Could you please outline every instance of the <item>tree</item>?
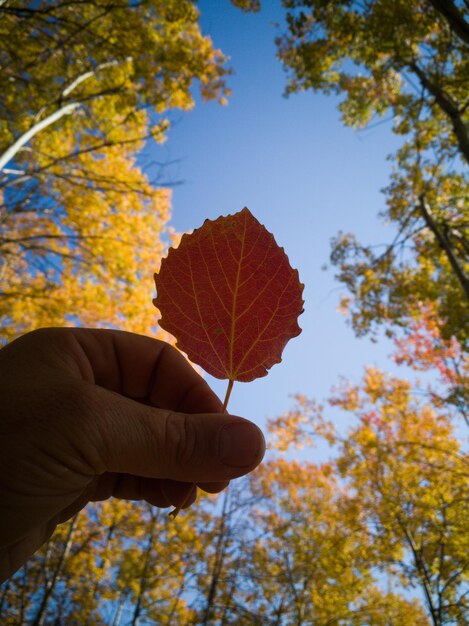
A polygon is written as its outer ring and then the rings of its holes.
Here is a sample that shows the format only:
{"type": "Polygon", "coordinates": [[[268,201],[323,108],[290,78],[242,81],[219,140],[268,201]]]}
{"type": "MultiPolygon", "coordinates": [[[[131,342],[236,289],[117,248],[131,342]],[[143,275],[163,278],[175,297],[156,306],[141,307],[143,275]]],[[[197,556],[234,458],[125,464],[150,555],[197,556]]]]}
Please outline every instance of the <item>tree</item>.
{"type": "Polygon", "coordinates": [[[92,594],[93,586],[93,578],[96,574],[95,559],[99,559],[99,544],[104,531],[98,527],[92,528],[88,515],[78,515],[57,529],[53,540],[49,540],[35,557],[25,565],[20,575],[12,578],[4,584],[0,612],[2,623],[9,624],[29,624],[37,626],[50,623],[52,617],[63,623],[71,619],[85,616],[96,618],[98,614],[97,607],[97,597],[92,594]]]}
{"type": "Polygon", "coordinates": [[[461,345],[454,336],[450,339],[443,339],[441,331],[442,326],[432,306],[422,307],[420,318],[411,321],[406,330],[406,337],[395,340],[396,350],[392,356],[397,364],[405,364],[417,372],[431,372],[437,375],[427,387],[426,392],[436,406],[440,407],[451,406],[455,408],[455,417],[460,416],[469,427],[469,357],[462,349],[461,345]]]}
{"type": "Polygon", "coordinates": [[[4,340],[37,326],[70,323],[114,325],[140,332],[155,330],[150,281],[170,234],[168,228],[170,191],[156,186],[148,167],[137,155],[147,140],[164,141],[169,124],[168,112],[176,108],[187,110],[193,106],[192,85],[198,80],[203,98],[225,100],[225,58],[200,31],[197,9],[191,0],[144,0],[140,2],[88,0],[25,2],[9,0],[0,3],[0,312],[4,340]]]}
{"type": "MultiPolygon", "coordinates": [[[[382,550],[381,560],[396,569],[404,586],[418,586],[422,590],[429,618],[435,626],[455,623],[464,624],[469,622],[469,579],[469,487],[468,458],[454,435],[450,418],[441,409],[437,412],[429,405],[419,406],[411,398],[409,382],[386,376],[375,370],[369,370],[364,379],[362,398],[353,394],[355,403],[359,404],[360,420],[358,427],[351,432],[338,460],[338,466],[348,481],[349,487],[359,495],[360,506],[366,511],[378,552],[382,550]],[[366,402],[372,402],[371,410],[367,410],[366,402]]],[[[340,401],[346,409],[348,400],[346,393],[340,401]]]]}
{"type": "Polygon", "coordinates": [[[399,594],[383,591],[377,584],[370,555],[373,551],[372,540],[361,522],[362,512],[355,504],[349,493],[342,488],[330,462],[319,465],[307,462],[300,463],[281,459],[265,465],[253,478],[253,489],[263,496],[256,508],[260,538],[253,543],[244,570],[245,578],[240,584],[237,595],[242,599],[252,599],[251,611],[257,611],[259,622],[243,621],[230,623],[288,624],[325,626],[329,624],[367,624],[375,626],[391,623],[402,625],[412,616],[412,623],[424,626],[428,623],[418,602],[408,601],[399,594]]]}
{"type": "Polygon", "coordinates": [[[467,175],[469,159],[469,5],[465,0],[366,1],[285,0],[288,33],[277,40],[279,56],[289,72],[288,93],[309,89],[344,95],[340,107],[345,124],[360,129],[387,115],[395,133],[403,138],[401,147],[393,157],[394,169],[386,193],[387,207],[381,216],[395,226],[395,239],[382,250],[360,243],[353,234],[341,233],[333,240],[331,259],[349,293],[340,304],[351,313],[352,326],[358,335],[375,334],[381,326],[397,343],[396,361],[417,370],[437,373],[426,390],[411,387],[410,383],[369,368],[361,386],[344,384],[331,403],[355,415],[359,423],[342,438],[336,436],[317,404],[300,397],[299,408],[276,421],[275,429],[291,443],[310,442],[325,435],[340,451],[335,465],[348,492],[356,494],[356,506],[363,512],[363,522],[373,539],[377,566],[401,586],[420,589],[431,624],[469,624],[468,585],[468,459],[454,431],[458,415],[467,422],[468,409],[467,394],[469,307],[469,181],[467,175]],[[427,399],[426,404],[415,402],[418,395],[427,399]]]}
{"type": "Polygon", "coordinates": [[[59,526],[54,535],[18,573],[0,587],[0,619],[2,624],[19,624],[80,623],[107,624],[132,623],[189,624],[193,615],[187,594],[198,561],[202,559],[197,517],[191,512],[173,522],[168,519],[167,513],[145,504],[111,500],[87,507],[71,521],[59,526]]]}
{"type": "MultiPolygon", "coordinates": [[[[343,494],[344,507],[348,508],[354,537],[363,537],[359,545],[368,546],[363,557],[370,567],[375,567],[395,590],[418,590],[423,600],[429,622],[434,626],[469,623],[469,458],[455,435],[451,412],[447,406],[437,402],[419,403],[416,399],[409,381],[388,375],[374,368],[368,368],[360,385],[343,382],[329,402],[355,417],[355,423],[344,435],[334,434],[331,425],[327,435],[335,450],[332,473],[343,494]]],[[[282,438],[286,430],[294,431],[289,437],[292,444],[311,441],[324,431],[324,419],[321,408],[304,398],[300,398],[297,409],[273,422],[271,427],[282,438]]]]}
{"type": "Polygon", "coordinates": [[[468,505],[469,501],[468,460],[453,433],[447,415],[413,401],[408,383],[370,369],[359,386],[344,386],[335,393],[333,403],[356,416],[355,424],[343,438],[326,426],[315,404],[302,399],[293,413],[272,426],[282,435],[297,428],[297,440],[307,442],[309,433],[326,435],[336,451],[330,460],[321,464],[276,458],[269,461],[253,474],[233,484],[221,503],[212,496],[201,498],[195,506],[173,521],[148,506],[112,500],[86,509],[77,519],[58,528],[56,535],[31,561],[0,588],[0,616],[6,624],[69,622],[108,624],[137,623],[276,625],[292,624],[326,626],[332,623],[378,626],[415,624],[421,626],[466,623],[469,616],[468,505]]]}
{"type": "Polygon", "coordinates": [[[340,107],[345,124],[361,129],[388,113],[393,122],[393,131],[404,138],[402,145],[393,158],[395,166],[391,182],[386,191],[388,209],[381,215],[396,226],[396,238],[381,252],[376,252],[375,246],[361,244],[353,235],[340,233],[333,242],[331,259],[338,270],[338,278],[351,294],[342,300],[343,307],[350,309],[353,328],[360,335],[374,331],[383,324],[391,335],[419,314],[422,303],[433,303],[445,338],[456,336],[465,348],[469,326],[469,218],[467,165],[469,161],[469,4],[464,0],[413,0],[374,0],[367,2],[344,0],[283,0],[287,12],[287,33],[277,40],[279,57],[289,73],[287,94],[309,89],[345,95],[340,107]]]}

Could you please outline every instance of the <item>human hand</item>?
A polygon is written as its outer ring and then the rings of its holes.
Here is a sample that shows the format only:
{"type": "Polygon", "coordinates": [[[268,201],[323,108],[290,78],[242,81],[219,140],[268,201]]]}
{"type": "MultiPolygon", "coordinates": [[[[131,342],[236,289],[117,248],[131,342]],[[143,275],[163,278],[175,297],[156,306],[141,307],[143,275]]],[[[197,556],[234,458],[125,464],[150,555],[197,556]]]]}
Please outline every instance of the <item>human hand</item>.
{"type": "Polygon", "coordinates": [[[189,505],[196,499],[196,485],[215,494],[225,488],[229,480],[248,473],[260,463],[265,449],[264,437],[258,427],[240,417],[223,414],[221,402],[181,354],[168,344],[148,337],[113,330],[50,328],[29,333],[0,350],[0,581],[12,575],[52,534],[57,524],[69,519],[89,502],[115,497],[132,500],[144,500],[158,507],[189,505]]]}

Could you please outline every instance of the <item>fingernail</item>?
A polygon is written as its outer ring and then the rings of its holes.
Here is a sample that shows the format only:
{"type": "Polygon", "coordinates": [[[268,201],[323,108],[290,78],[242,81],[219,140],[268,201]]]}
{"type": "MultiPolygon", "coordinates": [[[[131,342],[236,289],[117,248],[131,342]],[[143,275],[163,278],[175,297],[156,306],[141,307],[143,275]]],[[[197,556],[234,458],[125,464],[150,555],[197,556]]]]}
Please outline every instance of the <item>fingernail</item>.
{"type": "Polygon", "coordinates": [[[223,426],[219,434],[219,459],[226,465],[238,468],[247,467],[259,462],[264,452],[265,444],[263,436],[260,430],[253,424],[246,422],[234,422],[223,426]]]}

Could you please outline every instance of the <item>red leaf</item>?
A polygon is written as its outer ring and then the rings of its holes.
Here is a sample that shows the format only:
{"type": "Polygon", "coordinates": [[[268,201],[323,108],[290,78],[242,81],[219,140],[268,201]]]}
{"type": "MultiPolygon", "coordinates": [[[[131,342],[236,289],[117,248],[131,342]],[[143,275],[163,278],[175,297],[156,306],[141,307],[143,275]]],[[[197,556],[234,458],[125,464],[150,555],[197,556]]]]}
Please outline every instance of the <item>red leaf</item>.
{"type": "Polygon", "coordinates": [[[296,320],[303,310],[302,285],[299,281],[298,272],[292,269],[284,250],[277,245],[273,236],[253,216],[245,207],[238,213],[212,221],[207,219],[202,227],[182,237],[178,248],[169,250],[168,257],[162,260],[160,272],[154,276],[158,296],[152,301],[161,313],[160,326],[176,337],[178,346],[189,358],[215,377],[246,382],[265,375],[272,365],[281,361],[281,354],[288,340],[302,332],[296,320]]]}

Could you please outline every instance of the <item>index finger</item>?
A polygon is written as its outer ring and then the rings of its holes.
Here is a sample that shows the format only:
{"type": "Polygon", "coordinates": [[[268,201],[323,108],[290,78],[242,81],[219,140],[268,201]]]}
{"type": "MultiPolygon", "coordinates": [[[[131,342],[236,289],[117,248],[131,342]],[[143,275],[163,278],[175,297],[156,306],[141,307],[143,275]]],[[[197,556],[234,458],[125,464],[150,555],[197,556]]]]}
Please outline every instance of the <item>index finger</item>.
{"type": "Polygon", "coordinates": [[[145,336],[127,332],[107,329],[81,329],[59,329],[71,332],[71,338],[74,344],[73,354],[83,378],[92,378],[91,382],[135,400],[157,407],[174,411],[190,413],[223,412],[222,403],[206,382],[195,370],[179,351],[168,343],[145,336]]]}

